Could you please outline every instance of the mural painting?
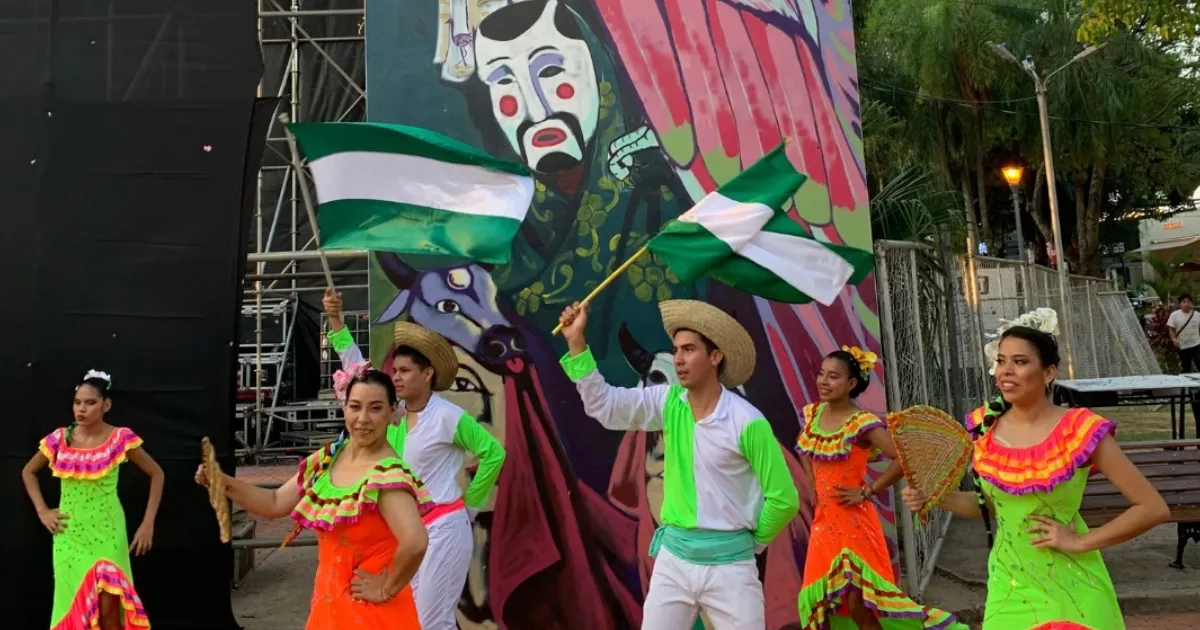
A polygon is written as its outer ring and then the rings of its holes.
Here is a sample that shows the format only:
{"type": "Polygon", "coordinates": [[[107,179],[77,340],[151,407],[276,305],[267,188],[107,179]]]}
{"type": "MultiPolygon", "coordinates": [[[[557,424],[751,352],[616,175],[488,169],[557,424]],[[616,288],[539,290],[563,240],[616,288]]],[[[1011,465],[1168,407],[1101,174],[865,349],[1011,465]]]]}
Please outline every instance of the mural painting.
{"type": "MultiPolygon", "coordinates": [[[[428,127],[526,165],[536,177],[536,196],[505,267],[438,264],[382,253],[371,256],[372,359],[378,364],[389,350],[392,323],[405,318],[441,332],[458,348],[464,367],[451,398],[489,424],[509,454],[489,509],[475,515],[476,559],[459,609],[462,628],[622,629],[639,627],[652,561],[647,552],[662,500],[662,448],[658,434],[609,432],[584,415],[577,394],[558,363],[566,343],[550,334],[563,307],[584,297],[666,223],[788,137],[788,157],[811,180],[797,193],[790,214],[822,240],[870,248],[850,10],[847,0],[408,0],[402,3],[370,3],[367,16],[369,119],[428,127]]],[[[676,379],[656,302],[672,298],[703,298],[732,313],[748,327],[760,351],[754,377],[738,392],[756,404],[772,423],[802,496],[812,495],[792,449],[822,356],[846,343],[879,351],[874,279],[846,289],[832,306],[773,304],[708,281],[686,286],[653,256],[645,256],[592,303],[589,340],[604,375],[613,384],[635,387],[676,379]]],[[[759,559],[771,630],[796,627],[796,605],[812,513],[810,503],[759,559]]],[[[860,403],[877,412],[884,409],[881,369],[860,403]]],[[[890,496],[879,506],[889,535],[896,530],[890,496]]]]}

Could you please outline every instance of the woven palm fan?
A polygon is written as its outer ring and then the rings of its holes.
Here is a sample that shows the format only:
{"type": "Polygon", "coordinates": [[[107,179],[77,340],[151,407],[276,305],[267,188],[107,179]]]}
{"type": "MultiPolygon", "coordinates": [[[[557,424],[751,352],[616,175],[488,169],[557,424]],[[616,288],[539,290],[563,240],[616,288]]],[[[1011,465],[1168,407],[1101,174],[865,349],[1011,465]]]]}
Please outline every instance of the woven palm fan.
{"type": "Polygon", "coordinates": [[[970,464],[973,446],[970,436],[962,424],[945,412],[929,406],[917,405],[887,415],[887,422],[889,431],[898,451],[904,474],[909,484],[928,499],[917,516],[923,518],[959,485],[970,464]]]}
{"type": "Polygon", "coordinates": [[[229,543],[232,536],[232,527],[229,503],[226,497],[225,478],[216,460],[215,451],[209,439],[205,436],[202,440],[202,453],[204,473],[206,478],[210,504],[213,508],[217,518],[220,530],[220,539],[222,543],[229,543]]]}

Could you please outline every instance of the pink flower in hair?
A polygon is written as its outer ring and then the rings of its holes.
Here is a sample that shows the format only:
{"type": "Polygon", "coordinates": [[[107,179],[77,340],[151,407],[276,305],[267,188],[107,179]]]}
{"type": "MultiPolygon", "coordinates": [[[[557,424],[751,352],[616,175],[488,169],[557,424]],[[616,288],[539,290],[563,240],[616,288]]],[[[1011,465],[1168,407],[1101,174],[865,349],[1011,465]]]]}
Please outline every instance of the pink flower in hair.
{"type": "Polygon", "coordinates": [[[369,360],[352,364],[344,370],[337,370],[333,376],[333,387],[336,397],[340,402],[345,403],[350,387],[354,381],[362,379],[371,366],[369,360]]]}

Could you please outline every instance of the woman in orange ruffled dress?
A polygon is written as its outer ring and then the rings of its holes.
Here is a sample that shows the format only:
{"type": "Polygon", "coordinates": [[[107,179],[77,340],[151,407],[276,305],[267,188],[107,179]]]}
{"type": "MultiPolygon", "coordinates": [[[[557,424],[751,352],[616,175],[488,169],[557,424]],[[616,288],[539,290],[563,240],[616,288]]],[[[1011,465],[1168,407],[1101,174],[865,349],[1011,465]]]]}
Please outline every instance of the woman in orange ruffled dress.
{"type": "Polygon", "coordinates": [[[866,390],[876,357],[857,348],[844,348],[825,357],[816,382],[821,402],[804,407],[805,426],[798,439],[797,449],[815,490],[816,504],[799,603],[800,623],[805,630],[856,628],[861,630],[898,629],[966,629],[948,613],[921,605],[908,598],[897,586],[879,516],[870,499],[894,485],[903,475],[894,445],[885,425],[877,416],[857,408],[852,400],[866,390]],[[872,484],[863,483],[871,455],[881,452],[892,460],[890,467],[872,484]]]}
{"type": "MultiPolygon", "coordinates": [[[[420,630],[420,626],[410,584],[423,558],[428,541],[421,515],[432,507],[428,494],[387,442],[387,428],[397,406],[396,391],[390,377],[359,363],[335,374],[335,390],[343,402],[347,439],[323,448],[301,462],[298,474],[273,491],[225,476],[227,495],[253,514],[275,519],[290,514],[296,524],[293,535],[303,528],[316,530],[318,541],[318,567],[306,630],[420,630]]],[[[196,483],[207,485],[202,466],[196,473],[196,483]]]]}

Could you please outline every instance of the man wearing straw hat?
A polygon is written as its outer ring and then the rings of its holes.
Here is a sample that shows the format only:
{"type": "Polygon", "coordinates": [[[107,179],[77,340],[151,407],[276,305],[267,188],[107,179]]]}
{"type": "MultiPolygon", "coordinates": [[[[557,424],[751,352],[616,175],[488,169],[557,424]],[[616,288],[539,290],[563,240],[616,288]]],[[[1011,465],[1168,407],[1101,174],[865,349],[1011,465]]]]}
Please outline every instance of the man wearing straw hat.
{"type": "Polygon", "coordinates": [[[665,329],[674,342],[674,365],[681,385],[659,385],[641,389],[618,388],[605,383],[583,335],[588,318],[586,304],[574,303],[559,318],[569,351],[561,362],[568,376],[575,382],[587,414],[612,431],[662,431],[664,443],[664,496],[661,525],[655,534],[649,551],[655,561],[641,626],[648,630],[689,630],[702,610],[717,630],[765,628],[764,598],[755,558],[798,513],[799,500],[780,446],[762,412],[730,390],[747,382],[754,369],[756,352],[750,335],[734,318],[708,303],[690,300],[670,300],[659,303],[665,329]]]}

